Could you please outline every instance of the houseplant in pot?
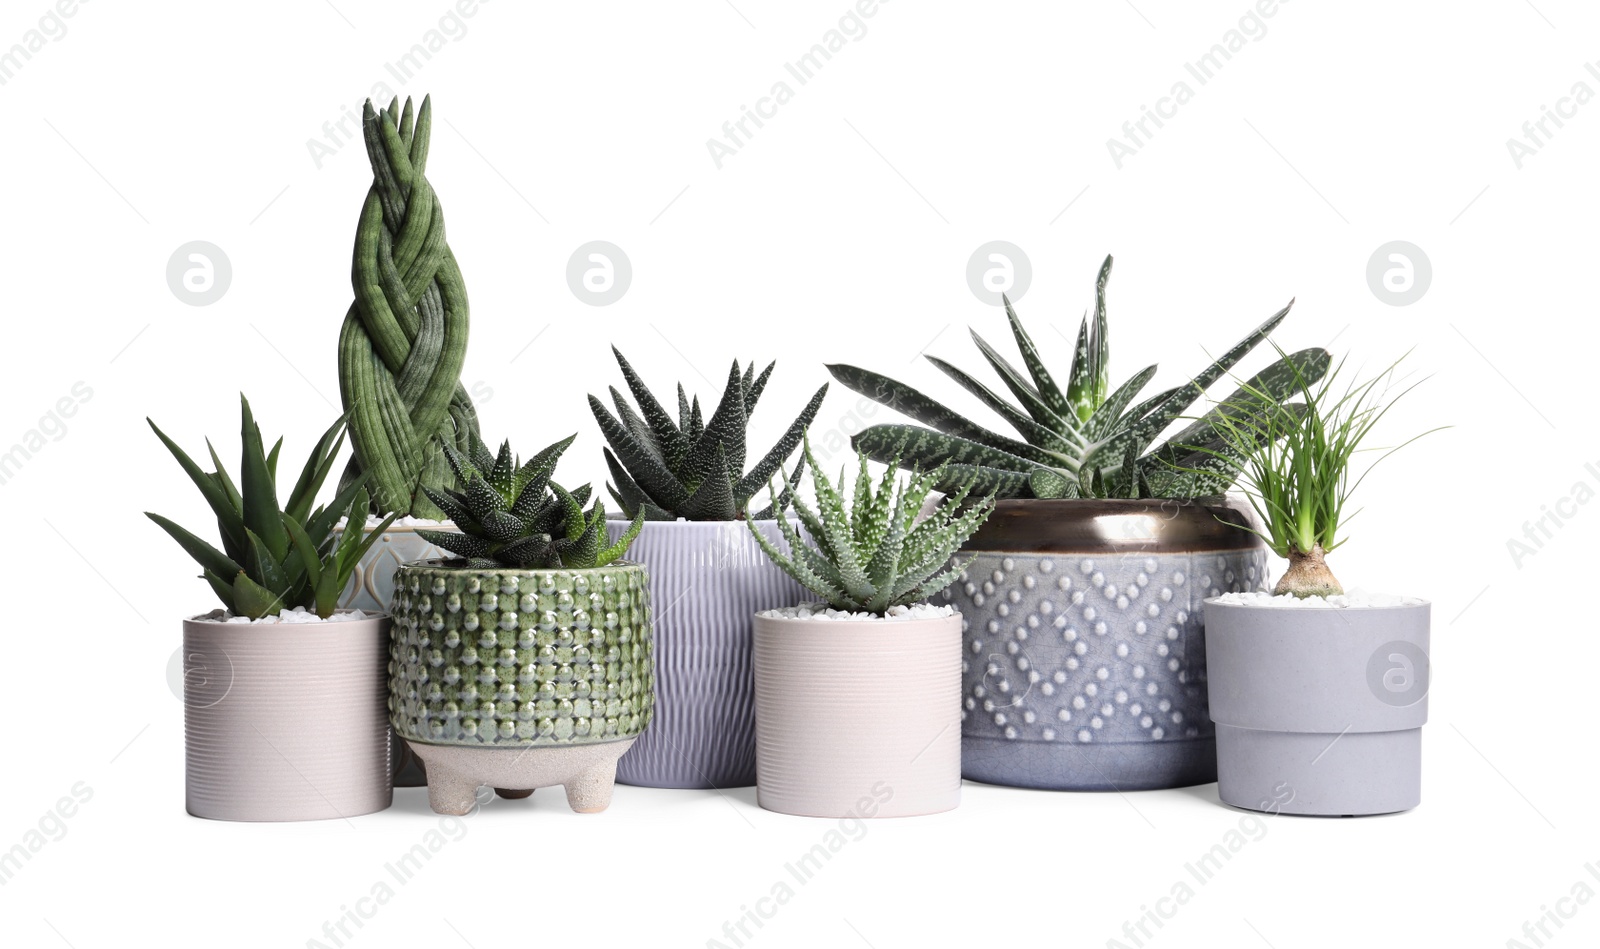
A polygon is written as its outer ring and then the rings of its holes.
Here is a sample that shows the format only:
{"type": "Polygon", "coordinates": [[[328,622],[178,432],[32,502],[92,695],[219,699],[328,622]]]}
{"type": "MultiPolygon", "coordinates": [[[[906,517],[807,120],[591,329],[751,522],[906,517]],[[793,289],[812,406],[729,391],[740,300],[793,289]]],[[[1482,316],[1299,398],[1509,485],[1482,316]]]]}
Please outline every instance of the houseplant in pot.
{"type": "Polygon", "coordinates": [[[387,615],[338,610],[337,597],[373,539],[352,533],[334,539],[332,528],[340,517],[364,511],[369,500],[361,479],[343,488],[327,506],[312,507],[343,440],[344,418],[322,435],[281,508],[276,473],[282,439],[267,452],[247,401],[242,399],[242,451],[239,480],[235,483],[207,441],[215,471],[206,471],[151,421],[150,425],[200,491],[217,518],[221,549],[163,516],[148,514],[202,566],[203,576],[225,607],[184,620],[186,801],[188,813],[204,818],[255,821],[307,820],[348,817],[388,808],[392,796],[390,749],[383,667],[389,624],[387,615]]]}
{"type": "MultiPolygon", "coordinates": [[[[461,273],[447,241],[441,205],[425,174],[431,129],[431,99],[424,98],[418,111],[396,98],[383,111],[365,103],[362,130],[374,178],[360,211],[351,272],[354,299],[344,319],[337,344],[341,400],[349,415],[353,455],[343,477],[346,483],[365,473],[372,499],[370,515],[395,511],[400,517],[383,531],[343,596],[343,604],[372,611],[388,607],[394,569],[401,563],[441,555],[415,531],[418,525],[442,529],[444,515],[422,490],[454,487],[455,481],[442,449],[448,445],[466,452],[478,431],[475,409],[459,379],[467,345],[469,308],[461,273]]],[[[375,531],[376,521],[369,517],[366,530],[375,531]]]]}
{"type": "Polygon", "coordinates": [[[550,478],[571,437],[519,464],[505,444],[495,457],[476,442],[467,458],[450,448],[445,450],[462,490],[423,488],[461,532],[426,531],[426,537],[458,557],[405,564],[396,573],[389,688],[392,725],[426,765],[430,805],[439,813],[462,815],[474,808],[477,787],[491,785],[504,797],[524,797],[536,788],[563,784],[573,810],[592,813],[608,807],[617,761],[650,721],[654,695],[649,580],[643,567],[619,559],[640,530],[640,516],[616,543],[606,544],[604,506],[597,501],[585,512],[588,486],[569,492],[550,478]]]}
{"type": "Polygon", "coordinates": [[[1274,553],[1290,564],[1271,593],[1235,593],[1205,600],[1211,714],[1216,726],[1219,797],[1227,805],[1305,815],[1344,816],[1389,813],[1416,807],[1421,791],[1421,729],[1428,715],[1430,605],[1422,599],[1346,591],[1323,559],[1345,540],[1346,502],[1372,468],[1351,479],[1352,457],[1396,400],[1387,397],[1396,366],[1336,392],[1337,369],[1318,386],[1304,380],[1298,387],[1308,411],[1288,413],[1266,392],[1259,411],[1229,418],[1221,428],[1232,449],[1250,451],[1241,482],[1264,526],[1257,529],[1274,553]]]}
{"type": "MultiPolygon", "coordinates": [[[[397,96],[384,111],[365,103],[362,130],[374,178],[360,211],[351,272],[354,299],[344,319],[337,344],[341,399],[348,414],[353,453],[342,483],[366,475],[372,500],[370,511],[359,511],[354,522],[379,538],[360,563],[340,601],[347,607],[383,611],[391,601],[393,572],[401,563],[440,556],[442,552],[416,532],[419,525],[445,530],[444,516],[422,490],[453,487],[453,474],[442,452],[445,445],[467,450],[478,432],[475,409],[459,379],[467,345],[469,308],[461,273],[447,241],[441,205],[425,174],[431,129],[431,99],[424,98],[414,117],[409,98],[402,109],[397,96]],[[399,516],[379,527],[378,514],[394,512],[399,516]]],[[[397,740],[396,785],[410,787],[426,783],[422,769],[397,740]]]]}
{"type": "Polygon", "coordinates": [[[817,467],[806,444],[817,509],[795,496],[790,483],[774,504],[779,514],[790,503],[810,536],[810,543],[785,518],[777,521],[787,552],[750,522],[751,535],[773,561],[824,602],[759,612],[754,619],[754,663],[758,767],[758,801],[762,807],[790,814],[835,818],[908,816],[948,811],[959,803],[961,769],[959,736],[962,618],[952,605],[927,602],[965,569],[951,557],[994,508],[992,498],[968,503],[970,481],[919,517],[942,471],[917,474],[901,485],[891,464],[874,490],[865,455],[859,457],[851,500],[817,467]]]}
{"type": "Polygon", "coordinates": [[[973,556],[968,572],[944,593],[966,618],[963,769],[966,777],[991,783],[1051,789],[1150,789],[1214,781],[1216,752],[1205,703],[1205,656],[1200,603],[1209,594],[1258,588],[1264,579],[1265,549],[1244,527],[1249,515],[1223,498],[1243,458],[1223,443],[1217,420],[1257,404],[1256,391],[1276,396],[1292,391],[1296,378],[1321,378],[1329,358],[1320,348],[1284,355],[1207,414],[1172,432],[1193,403],[1280,324],[1290,308],[1278,312],[1187,382],[1140,400],[1157,369],[1150,365],[1113,390],[1109,384],[1106,291],[1112,260],[1108,256],[1098,275],[1094,313],[1080,325],[1074,357],[1065,376],[1053,375],[1009,303],[1004,306],[1025,373],[974,332],[973,339],[1011,397],[931,354],[928,360],[1017,430],[1018,438],[994,432],[906,384],[852,365],[830,365],[835,379],[922,424],[875,424],[852,439],[869,457],[928,469],[944,465],[945,487],[975,478],[975,490],[998,495],[996,512],[962,549],[973,556]]]}
{"type": "MultiPolygon", "coordinates": [[[[759,374],[734,362],[718,404],[707,420],[698,401],[678,386],[676,419],[661,405],[620,352],[613,350],[638,410],[615,388],[610,389],[616,415],[591,394],[589,404],[609,445],[604,454],[612,477],[610,492],[628,518],[646,518],[630,556],[649,568],[656,613],[657,701],[655,722],[618,766],[618,780],[633,785],[680,788],[739,787],[755,783],[755,749],[750,658],[750,617],[755,611],[796,601],[801,589],[766,558],[740,521],[750,499],[781,469],[819,409],[828,387],[824,383],[772,448],[746,471],[748,422],[774,368],[771,363],[759,374]]],[[[780,536],[771,508],[748,516],[769,540],[780,536]]],[[[618,519],[608,524],[611,538],[619,537],[630,521],[618,519]]],[[[798,480],[805,462],[802,458],[791,475],[798,480]]]]}

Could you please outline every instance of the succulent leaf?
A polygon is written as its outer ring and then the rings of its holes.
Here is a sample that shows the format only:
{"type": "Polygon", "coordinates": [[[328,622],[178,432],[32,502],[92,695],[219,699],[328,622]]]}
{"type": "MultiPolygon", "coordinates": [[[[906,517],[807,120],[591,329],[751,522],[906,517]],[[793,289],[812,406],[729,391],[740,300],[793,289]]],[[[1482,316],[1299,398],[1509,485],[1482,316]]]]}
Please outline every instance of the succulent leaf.
{"type": "Polygon", "coordinates": [[[619,391],[611,389],[616,416],[592,395],[589,403],[608,445],[606,458],[611,477],[607,490],[630,519],[643,511],[646,519],[732,520],[744,513],[751,497],[781,469],[819,409],[828,386],[822,386],[776,444],[746,473],[748,420],[776,365],[770,362],[758,375],[753,364],[743,367],[736,361],[731,365],[722,394],[709,420],[703,419],[698,396],[693,398],[678,384],[676,424],[619,351],[613,349],[638,409],[636,413],[619,391]]]}
{"type": "Polygon", "coordinates": [[[847,503],[842,487],[852,480],[843,474],[837,484],[820,471],[807,440],[802,454],[810,468],[817,508],[813,510],[788,489],[786,506],[774,501],[779,529],[788,550],[782,550],[751,522],[750,530],[765,553],[783,570],[836,609],[882,613],[893,607],[921,602],[950,582],[950,558],[993,510],[993,496],[969,503],[970,483],[959,487],[919,523],[918,517],[930,492],[948,476],[944,469],[917,473],[901,484],[891,464],[875,492],[864,452],[859,456],[853,491],[847,503]],[[810,536],[809,543],[783,514],[789,504],[810,536]]]}

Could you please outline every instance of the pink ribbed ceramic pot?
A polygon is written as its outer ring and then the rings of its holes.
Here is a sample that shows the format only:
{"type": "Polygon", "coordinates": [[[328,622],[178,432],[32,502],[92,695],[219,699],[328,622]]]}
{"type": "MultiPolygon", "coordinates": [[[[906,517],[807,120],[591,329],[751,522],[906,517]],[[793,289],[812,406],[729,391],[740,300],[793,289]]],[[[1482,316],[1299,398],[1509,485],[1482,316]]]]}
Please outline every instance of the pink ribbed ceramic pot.
{"type": "Polygon", "coordinates": [[[948,811],[959,804],[961,776],[960,710],[962,617],[958,614],[934,619],[904,620],[822,621],[755,616],[754,621],[754,668],[756,707],[758,802],[763,808],[789,814],[830,818],[915,816],[948,811]]]}
{"type": "Polygon", "coordinates": [[[281,821],[344,818],[385,809],[392,803],[387,674],[390,619],[381,615],[371,619],[307,624],[230,624],[199,618],[184,620],[184,681],[186,756],[186,802],[188,813],[201,818],[246,821],[281,821]]]}

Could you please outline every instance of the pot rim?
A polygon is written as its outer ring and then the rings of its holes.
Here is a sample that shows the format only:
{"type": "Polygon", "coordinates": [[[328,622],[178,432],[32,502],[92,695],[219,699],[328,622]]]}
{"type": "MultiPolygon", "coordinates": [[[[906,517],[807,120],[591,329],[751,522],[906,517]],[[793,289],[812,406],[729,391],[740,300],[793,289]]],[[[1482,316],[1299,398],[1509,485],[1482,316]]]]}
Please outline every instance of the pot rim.
{"type": "Polygon", "coordinates": [[[1299,613],[1311,613],[1346,612],[1355,613],[1396,612],[1430,608],[1433,601],[1423,598],[1412,598],[1418,602],[1386,605],[1352,606],[1332,606],[1328,605],[1283,607],[1243,603],[1229,603],[1221,602],[1222,596],[1204,598],[1202,602],[1207,609],[1235,609],[1279,612],[1287,616],[1293,616],[1299,613]]]}
{"type": "Polygon", "coordinates": [[[1053,554],[1071,556],[1142,553],[1151,554],[1265,550],[1264,542],[1248,528],[1257,527],[1253,512],[1245,502],[1222,494],[1197,498],[1097,499],[1072,498],[1066,499],[1010,498],[996,501],[995,510],[963,546],[963,551],[975,553],[1053,554]]]}
{"type": "MultiPolygon", "coordinates": [[[[208,618],[211,610],[206,613],[182,616],[182,623],[199,626],[243,630],[255,630],[270,627],[276,629],[307,628],[320,630],[328,628],[349,627],[357,627],[372,621],[393,619],[390,611],[360,611],[367,615],[358,620],[349,619],[337,621],[323,620],[313,623],[232,623],[222,619],[208,618]]],[[[355,612],[354,608],[336,610],[336,612],[355,612]]]]}
{"type": "Polygon", "coordinates": [[[464,562],[464,558],[432,558],[423,560],[408,561],[399,565],[396,570],[409,568],[439,570],[464,574],[495,575],[512,574],[522,576],[545,574],[565,574],[588,573],[616,568],[629,568],[646,569],[642,562],[625,559],[618,559],[604,566],[579,568],[569,567],[528,568],[516,567],[484,567],[450,566],[457,561],[464,562]]]}
{"type": "MultiPolygon", "coordinates": [[[[436,523],[427,525],[393,524],[384,530],[383,534],[402,533],[414,533],[418,530],[440,530],[461,533],[451,520],[445,520],[436,523]]],[[[348,525],[342,526],[336,524],[332,531],[342,531],[347,529],[348,525]]],[[[363,533],[368,532],[369,528],[363,523],[363,533]]]]}
{"type": "Polygon", "coordinates": [[[821,621],[807,618],[763,616],[763,611],[752,612],[752,621],[762,621],[787,626],[794,624],[801,624],[821,630],[848,627],[867,627],[875,629],[890,629],[900,626],[912,626],[953,621],[959,623],[963,621],[963,615],[959,610],[943,616],[904,618],[891,618],[880,615],[865,619],[847,619],[821,621]]]}

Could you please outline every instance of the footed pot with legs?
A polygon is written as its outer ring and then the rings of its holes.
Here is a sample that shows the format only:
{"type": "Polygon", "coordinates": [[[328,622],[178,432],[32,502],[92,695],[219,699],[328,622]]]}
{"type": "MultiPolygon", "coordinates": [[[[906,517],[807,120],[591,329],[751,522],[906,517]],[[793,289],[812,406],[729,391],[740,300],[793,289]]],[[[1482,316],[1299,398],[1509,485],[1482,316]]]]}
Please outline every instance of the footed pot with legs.
{"type": "Polygon", "coordinates": [[[559,457],[573,439],[569,436],[522,464],[506,442],[495,456],[476,438],[465,456],[447,445],[444,452],[463,490],[423,488],[429,498],[450,516],[458,532],[418,531],[424,539],[458,555],[459,559],[404,564],[396,574],[389,686],[392,725],[426,767],[430,805],[439,813],[462,815],[474,808],[478,786],[491,785],[504,797],[520,798],[540,787],[564,785],[571,808],[587,814],[608,807],[618,761],[650,722],[654,700],[654,667],[648,575],[641,565],[619,560],[641,528],[639,517],[617,542],[606,545],[604,505],[583,506],[591,494],[588,484],[569,492],[551,479],[559,457]]]}
{"type": "Polygon", "coordinates": [[[617,762],[650,721],[653,704],[653,669],[648,578],[642,566],[626,563],[587,569],[469,569],[454,560],[404,564],[397,573],[389,684],[391,724],[426,766],[430,805],[439,813],[460,815],[471,811],[478,786],[489,785],[505,797],[520,798],[536,788],[563,785],[573,810],[592,813],[608,807],[617,762]]]}

